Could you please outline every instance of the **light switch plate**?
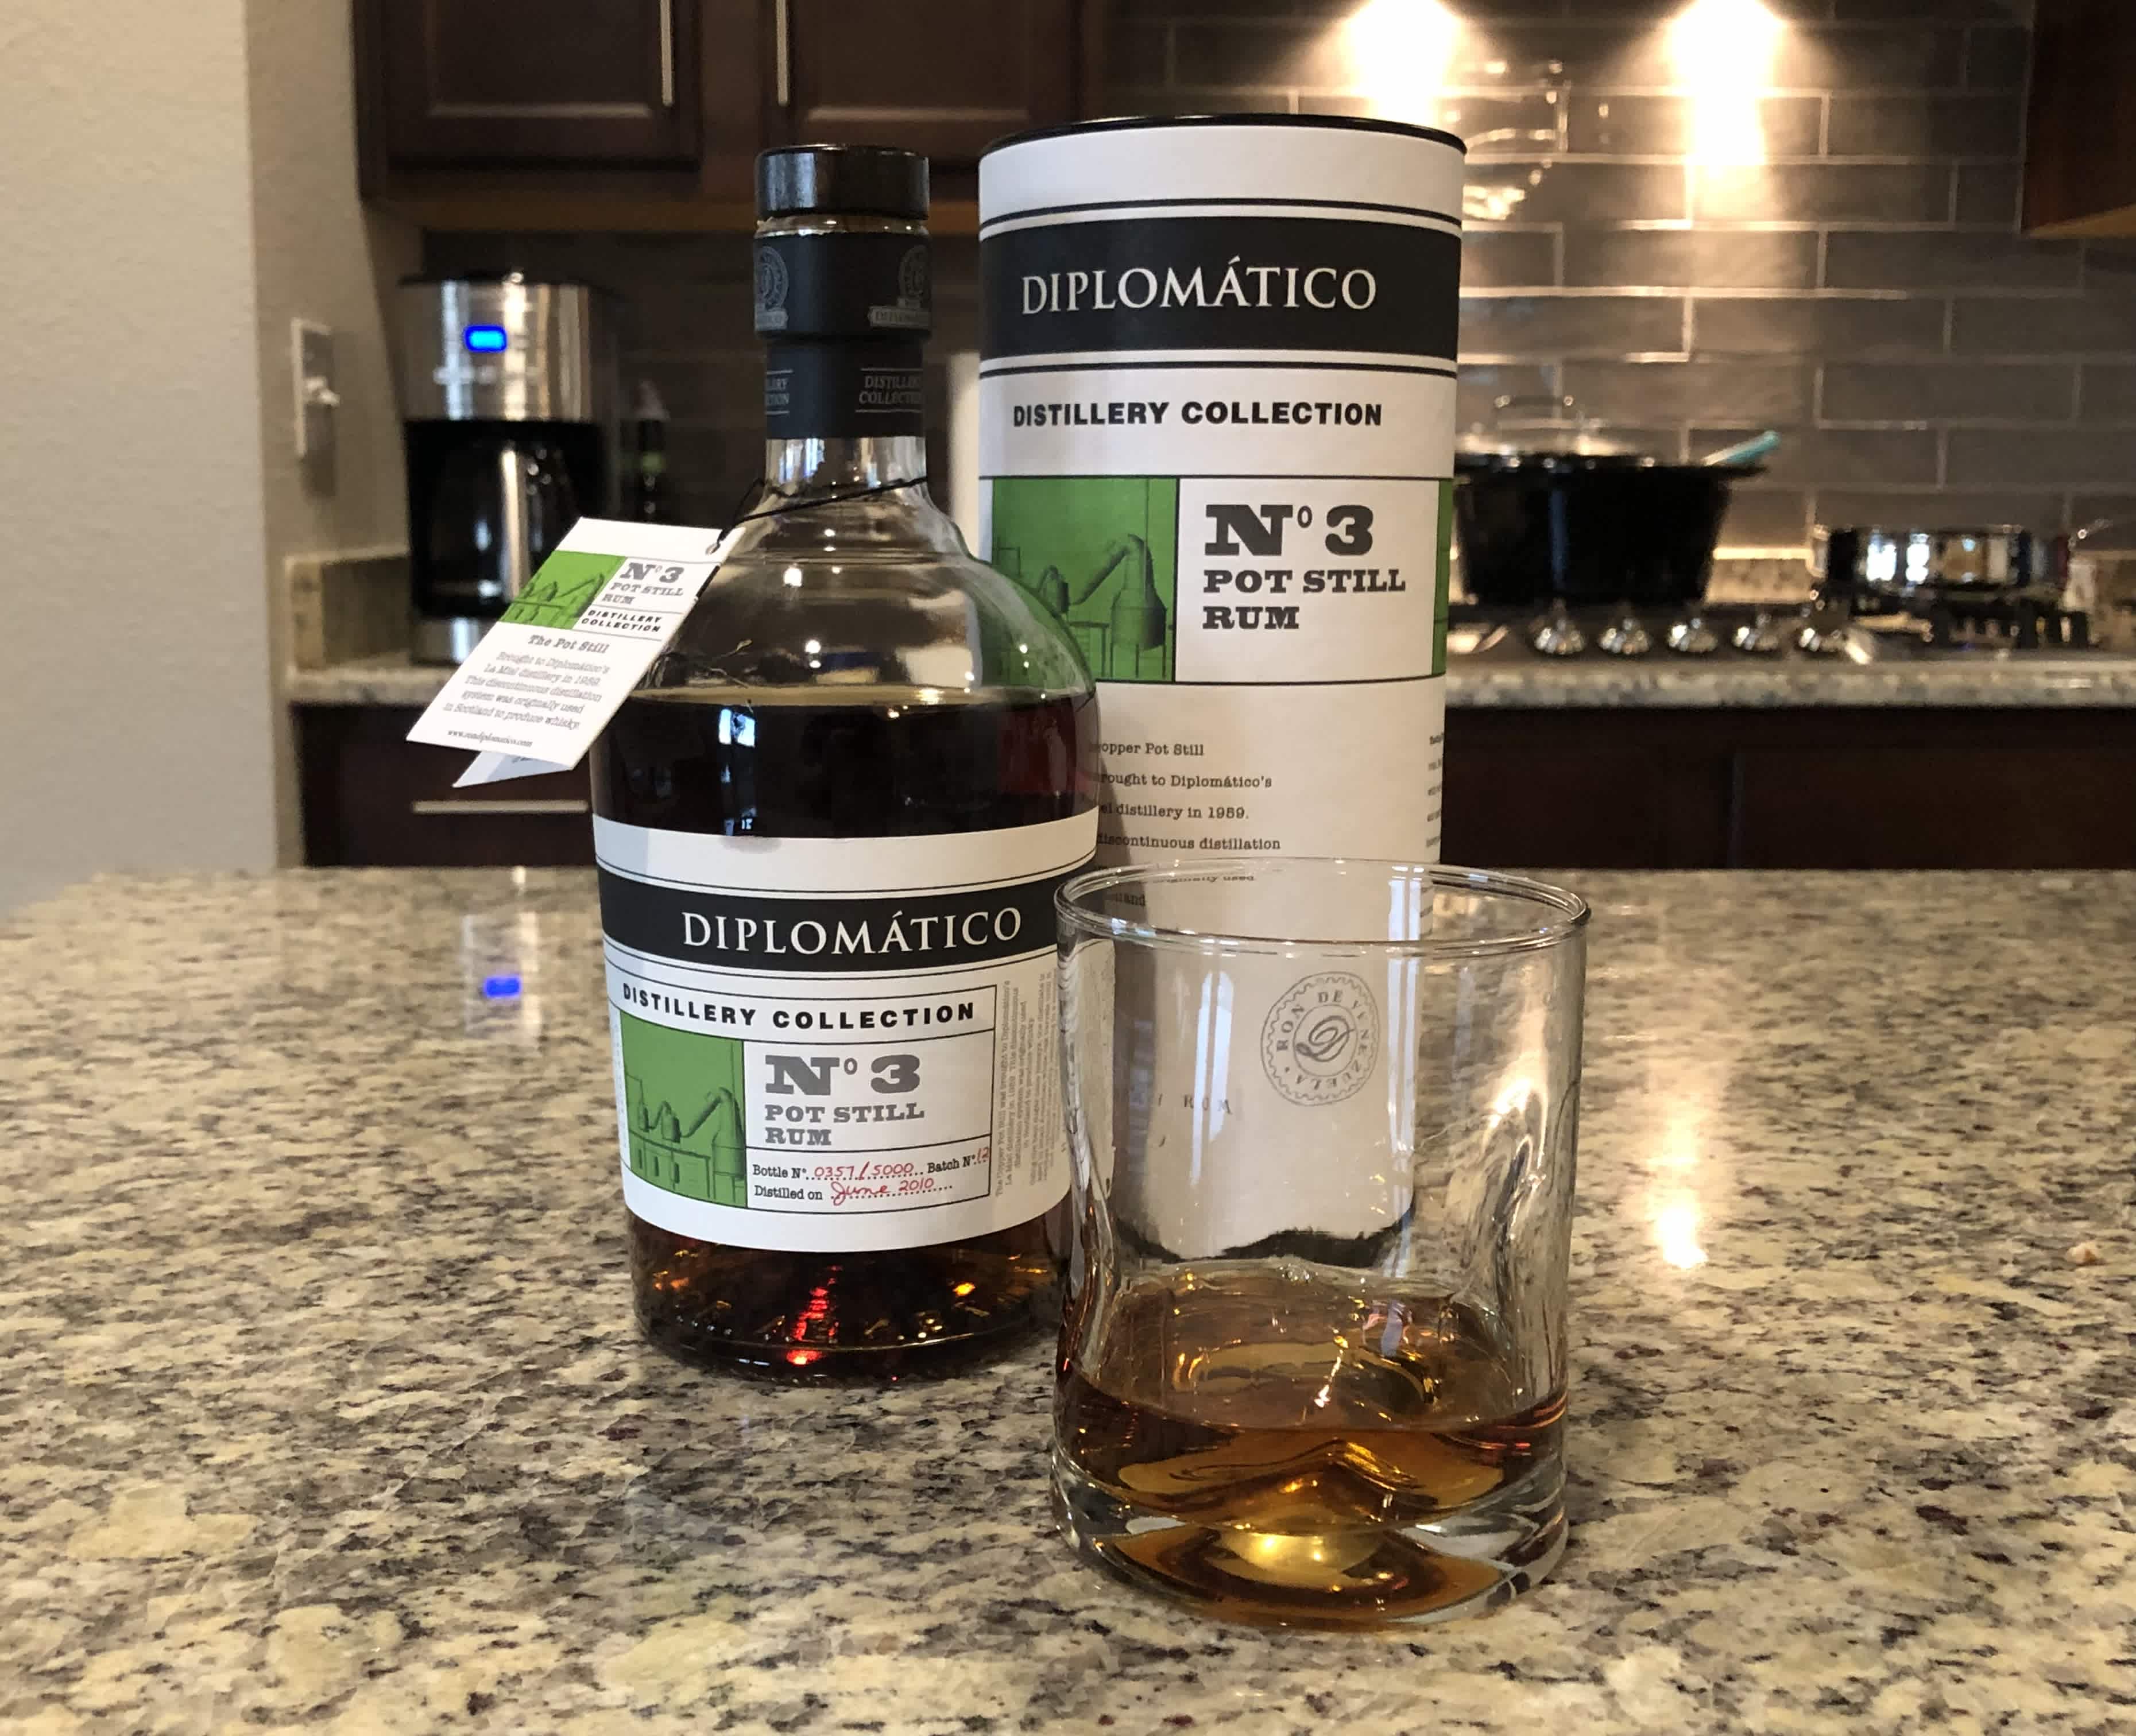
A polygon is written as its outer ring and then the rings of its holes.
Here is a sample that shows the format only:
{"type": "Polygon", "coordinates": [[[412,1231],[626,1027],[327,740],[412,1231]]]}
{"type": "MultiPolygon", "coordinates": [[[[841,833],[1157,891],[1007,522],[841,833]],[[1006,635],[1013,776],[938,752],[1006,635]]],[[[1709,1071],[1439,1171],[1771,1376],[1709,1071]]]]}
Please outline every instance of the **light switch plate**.
{"type": "Polygon", "coordinates": [[[295,452],[299,460],[317,461],[331,456],[335,444],[335,411],[340,401],[335,383],[333,333],[330,327],[297,318],[292,321],[292,354],[295,418],[295,452]]]}

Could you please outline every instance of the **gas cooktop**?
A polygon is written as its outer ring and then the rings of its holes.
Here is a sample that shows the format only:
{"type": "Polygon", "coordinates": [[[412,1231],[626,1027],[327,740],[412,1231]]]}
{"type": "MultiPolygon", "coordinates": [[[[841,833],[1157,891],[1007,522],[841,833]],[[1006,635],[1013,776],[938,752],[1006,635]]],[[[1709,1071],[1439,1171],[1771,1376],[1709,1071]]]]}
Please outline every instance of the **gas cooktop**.
{"type": "Polygon", "coordinates": [[[1503,610],[1455,603],[1450,609],[1447,650],[1454,659],[1498,662],[1585,659],[1767,662],[1789,661],[1871,664],[1908,661],[2033,659],[2046,657],[2092,658],[2114,655],[2092,645],[2088,618],[2081,613],[2007,605],[1854,618],[1800,604],[1706,604],[1674,611],[1591,610],[1503,610]]]}

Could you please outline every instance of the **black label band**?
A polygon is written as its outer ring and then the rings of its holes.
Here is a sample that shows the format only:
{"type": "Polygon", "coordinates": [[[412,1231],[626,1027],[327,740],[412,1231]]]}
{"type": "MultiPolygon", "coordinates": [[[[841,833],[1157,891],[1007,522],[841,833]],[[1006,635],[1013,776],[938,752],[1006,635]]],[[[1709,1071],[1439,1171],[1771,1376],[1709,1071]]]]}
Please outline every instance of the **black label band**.
{"type": "Polygon", "coordinates": [[[931,328],[931,278],[927,241],[920,236],[862,232],[763,236],[755,242],[754,322],[756,332],[775,341],[789,338],[867,338],[905,334],[923,338],[931,328]]]}
{"type": "Polygon", "coordinates": [[[883,437],[925,434],[925,398],[921,346],[917,342],[862,343],[849,342],[774,343],[768,347],[765,377],[766,437],[775,439],[883,437]]]}
{"type": "Polygon", "coordinates": [[[632,950],[678,963],[766,972],[865,973],[950,968],[1025,956],[1051,948],[1056,938],[1052,895],[1068,874],[983,890],[888,897],[779,898],[679,888],[641,881],[602,868],[599,876],[604,931],[609,938],[632,950]]]}
{"type": "Polygon", "coordinates": [[[1083,352],[1204,349],[1350,352],[1450,359],[1457,349],[1459,236],[1431,226],[1348,219],[1247,216],[1126,218],[1017,228],[981,240],[985,359],[1083,352]]]}

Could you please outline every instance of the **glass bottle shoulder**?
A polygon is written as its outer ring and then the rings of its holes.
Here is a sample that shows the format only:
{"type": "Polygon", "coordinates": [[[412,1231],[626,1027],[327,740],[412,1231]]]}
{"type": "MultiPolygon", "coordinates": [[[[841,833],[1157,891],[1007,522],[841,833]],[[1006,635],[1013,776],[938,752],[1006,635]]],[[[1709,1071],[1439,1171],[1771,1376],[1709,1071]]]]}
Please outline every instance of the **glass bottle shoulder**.
{"type": "Polygon", "coordinates": [[[988,692],[1035,696],[1077,696],[1090,691],[1090,679],[1076,647],[1056,618],[1018,586],[970,554],[954,523],[916,484],[827,502],[785,506],[775,492],[755,510],[766,515],[745,529],[641,688],[774,688],[812,690],[817,701],[834,701],[837,690],[939,689],[946,694],[988,692]]]}

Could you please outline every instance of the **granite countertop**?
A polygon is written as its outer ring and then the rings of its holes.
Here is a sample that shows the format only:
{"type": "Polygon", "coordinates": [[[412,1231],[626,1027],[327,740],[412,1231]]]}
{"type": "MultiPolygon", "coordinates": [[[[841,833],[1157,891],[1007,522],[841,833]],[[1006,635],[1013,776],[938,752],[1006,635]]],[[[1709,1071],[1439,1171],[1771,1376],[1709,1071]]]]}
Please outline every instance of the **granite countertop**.
{"type": "MultiPolygon", "coordinates": [[[[1595,657],[1570,662],[1453,662],[1447,680],[1449,706],[1524,709],[1844,706],[2029,707],[2136,706],[2136,656],[2041,657],[1868,665],[1832,664],[1794,659],[1769,663],[1738,657],[1702,664],[1659,653],[1632,663],[1595,657]]],[[[396,654],[288,673],[285,696],[293,705],[420,707],[441,687],[449,672],[396,654]]]]}
{"type": "Polygon", "coordinates": [[[1435,1629],[1339,1637],[1221,1627],[1143,1598],[1080,1564],[1051,1531],[1045,1501],[1046,1346],[953,1384],[876,1394],[772,1390],[695,1374],[642,1347],[629,1320],[591,879],[577,872],[340,872],[87,885],[0,928],[0,1095],[11,1161],[0,1174],[0,1727],[12,1731],[656,1732],[1119,1733],[1731,1732],[2127,1729],[2136,1711],[2136,1222],[2131,1222],[2136,875],[1597,875],[1575,1283],[1571,1546],[1555,1579],[1498,1615],[1435,1629]],[[517,972],[522,998],[485,1002],[480,982],[517,972]]]}

